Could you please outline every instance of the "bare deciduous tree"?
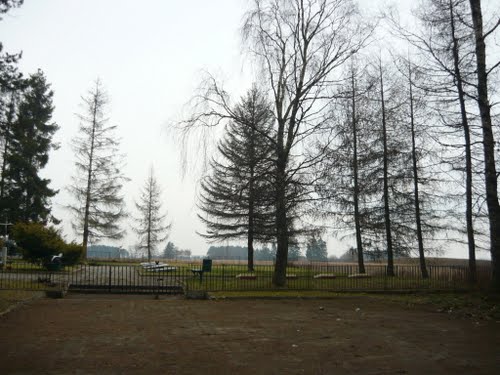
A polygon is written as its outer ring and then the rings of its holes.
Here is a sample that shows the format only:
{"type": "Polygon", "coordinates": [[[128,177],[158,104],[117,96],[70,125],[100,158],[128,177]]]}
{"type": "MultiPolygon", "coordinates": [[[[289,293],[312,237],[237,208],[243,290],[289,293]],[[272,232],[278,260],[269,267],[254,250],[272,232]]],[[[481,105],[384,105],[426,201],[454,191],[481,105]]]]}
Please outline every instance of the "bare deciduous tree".
{"type": "Polygon", "coordinates": [[[500,207],[498,199],[498,178],[495,161],[495,143],[492,125],[491,114],[491,106],[489,101],[488,84],[488,77],[495,67],[500,66],[500,61],[488,68],[486,61],[486,38],[494,33],[500,24],[500,18],[493,27],[485,31],[483,27],[483,20],[481,4],[481,0],[470,0],[471,15],[475,38],[475,52],[477,71],[477,100],[481,118],[482,130],[482,139],[484,155],[484,167],[486,195],[490,234],[490,249],[493,272],[493,287],[500,291],[500,207]]]}
{"type": "Polygon", "coordinates": [[[411,137],[411,146],[412,166],[414,190],[415,209],[416,229],[418,248],[419,260],[422,277],[425,279],[429,276],[427,271],[424,248],[422,224],[420,189],[420,184],[418,163],[416,131],[416,125],[415,106],[416,100],[414,96],[414,92],[413,73],[409,62],[408,67],[409,104],[410,110],[409,114],[411,137]]]}
{"type": "Polygon", "coordinates": [[[374,84],[367,78],[366,69],[360,68],[360,61],[352,59],[349,70],[350,80],[340,87],[332,106],[331,130],[335,140],[329,147],[325,147],[324,143],[330,140],[318,140],[318,147],[324,148],[325,156],[322,162],[315,167],[316,181],[315,191],[320,196],[315,208],[316,216],[322,219],[332,219],[337,223],[338,227],[335,234],[340,234],[340,238],[355,237],[359,273],[365,273],[364,255],[363,225],[366,221],[366,207],[363,203],[366,199],[365,189],[367,185],[365,166],[367,160],[371,159],[368,138],[366,134],[371,115],[370,98],[373,94],[372,89],[374,84]]]}
{"type": "MultiPolygon", "coordinates": [[[[421,59],[419,70],[428,77],[425,89],[439,104],[440,109],[438,115],[441,121],[453,131],[460,130],[463,135],[463,143],[451,147],[463,148],[464,152],[460,157],[465,175],[465,212],[467,239],[469,255],[469,265],[472,281],[476,280],[476,264],[475,260],[476,244],[474,225],[473,190],[473,132],[470,119],[471,115],[468,109],[468,100],[471,94],[466,92],[470,88],[468,83],[475,68],[472,56],[472,40],[470,28],[463,23],[467,16],[466,0],[425,0],[417,10],[416,15],[423,27],[421,33],[411,32],[398,27],[399,32],[410,44],[414,46],[421,59]],[[455,120],[455,111],[459,113],[459,120],[455,120]]],[[[451,161],[456,165],[457,161],[451,161]]]]}
{"type": "MultiPolygon", "coordinates": [[[[281,286],[285,285],[289,237],[288,228],[289,223],[286,200],[293,150],[310,136],[323,130],[323,126],[329,94],[328,90],[335,83],[337,70],[341,66],[364,45],[372,29],[362,25],[357,18],[359,14],[354,3],[349,0],[313,0],[309,1],[297,0],[292,1],[276,0],[254,0],[254,6],[247,16],[244,28],[245,36],[252,52],[262,64],[262,76],[272,93],[276,122],[276,135],[273,141],[276,148],[275,189],[277,251],[273,281],[274,285],[281,286]]],[[[311,161],[306,161],[303,165],[307,165],[311,161]]]]}

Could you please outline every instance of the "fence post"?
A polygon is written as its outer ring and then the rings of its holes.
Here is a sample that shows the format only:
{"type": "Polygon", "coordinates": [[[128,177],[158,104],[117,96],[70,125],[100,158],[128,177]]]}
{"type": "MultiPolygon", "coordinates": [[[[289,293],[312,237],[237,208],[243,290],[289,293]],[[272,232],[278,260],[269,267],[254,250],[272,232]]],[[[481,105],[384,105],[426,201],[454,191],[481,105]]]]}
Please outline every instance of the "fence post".
{"type": "Polygon", "coordinates": [[[387,290],[388,289],[387,282],[388,278],[387,271],[387,265],[385,265],[384,268],[384,273],[383,271],[384,279],[384,290],[387,290]]]}
{"type": "Polygon", "coordinates": [[[108,287],[108,292],[111,292],[111,282],[112,274],[111,265],[108,266],[109,270],[109,274],[108,287]]]}
{"type": "Polygon", "coordinates": [[[222,291],[225,291],[225,264],[222,264],[222,291]]]}
{"type": "Polygon", "coordinates": [[[311,289],[312,285],[312,271],[313,265],[311,260],[309,263],[309,268],[307,276],[308,284],[308,289],[311,289]]]}

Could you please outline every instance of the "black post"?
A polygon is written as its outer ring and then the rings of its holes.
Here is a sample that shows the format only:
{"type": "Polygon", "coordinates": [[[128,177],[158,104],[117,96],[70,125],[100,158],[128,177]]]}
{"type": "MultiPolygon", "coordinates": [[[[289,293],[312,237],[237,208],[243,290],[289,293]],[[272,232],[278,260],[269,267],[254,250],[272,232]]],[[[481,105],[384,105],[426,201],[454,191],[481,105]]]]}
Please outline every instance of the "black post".
{"type": "Polygon", "coordinates": [[[108,292],[111,292],[111,282],[112,274],[111,265],[108,266],[109,270],[109,275],[108,288],[108,292]]]}

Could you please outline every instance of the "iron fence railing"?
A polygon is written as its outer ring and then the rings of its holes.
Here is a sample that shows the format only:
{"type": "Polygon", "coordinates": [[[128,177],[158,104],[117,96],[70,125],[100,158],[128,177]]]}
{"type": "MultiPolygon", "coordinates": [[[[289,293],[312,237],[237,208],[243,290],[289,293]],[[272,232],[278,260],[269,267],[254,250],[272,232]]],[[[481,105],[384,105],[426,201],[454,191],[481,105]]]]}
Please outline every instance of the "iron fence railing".
{"type": "MultiPolygon", "coordinates": [[[[359,274],[357,265],[326,263],[314,263],[288,266],[286,276],[286,289],[293,290],[357,291],[418,290],[454,290],[487,287],[491,278],[491,272],[488,266],[478,269],[478,273],[481,277],[476,283],[471,284],[468,268],[463,266],[428,266],[429,277],[425,279],[421,276],[420,267],[412,265],[398,265],[394,266],[395,276],[387,276],[387,265],[366,265],[366,274],[359,274]]],[[[229,264],[215,264],[210,273],[206,273],[201,281],[193,279],[187,279],[185,288],[189,289],[211,291],[229,291],[262,290],[273,289],[272,280],[274,267],[270,265],[256,266],[253,272],[248,272],[244,266],[229,264]]]]}
{"type": "MultiPolygon", "coordinates": [[[[257,264],[251,273],[244,264],[234,264],[214,263],[209,272],[199,272],[201,264],[182,262],[170,264],[148,265],[123,261],[119,264],[100,262],[70,266],[56,267],[52,270],[20,260],[15,260],[0,269],[0,289],[47,290],[53,288],[68,288],[75,291],[125,293],[180,293],[184,291],[254,291],[274,289],[272,280],[274,268],[273,264],[257,264]]],[[[394,265],[395,277],[387,277],[387,266],[379,264],[366,265],[366,274],[359,274],[356,264],[319,263],[291,264],[287,268],[285,289],[292,290],[354,291],[429,290],[457,290],[487,287],[491,279],[491,267],[478,267],[478,281],[472,285],[468,268],[464,266],[428,265],[429,278],[423,280],[418,265],[394,265]]]]}
{"type": "Polygon", "coordinates": [[[165,271],[150,271],[137,264],[123,265],[108,264],[63,266],[59,268],[50,270],[40,266],[25,262],[11,262],[0,271],[0,289],[48,290],[55,288],[77,291],[121,293],[178,293],[182,291],[183,270],[175,267],[165,271]]]}

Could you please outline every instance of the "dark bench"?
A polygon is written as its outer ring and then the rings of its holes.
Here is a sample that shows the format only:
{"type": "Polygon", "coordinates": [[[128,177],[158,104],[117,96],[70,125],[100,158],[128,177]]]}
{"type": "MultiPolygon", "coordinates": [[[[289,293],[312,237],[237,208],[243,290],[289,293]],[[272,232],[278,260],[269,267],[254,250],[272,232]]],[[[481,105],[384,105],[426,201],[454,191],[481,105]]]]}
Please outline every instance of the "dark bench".
{"type": "Polygon", "coordinates": [[[206,272],[211,272],[212,266],[212,260],[210,259],[203,259],[201,268],[195,268],[191,269],[193,275],[198,275],[201,283],[203,275],[206,272]]]}

